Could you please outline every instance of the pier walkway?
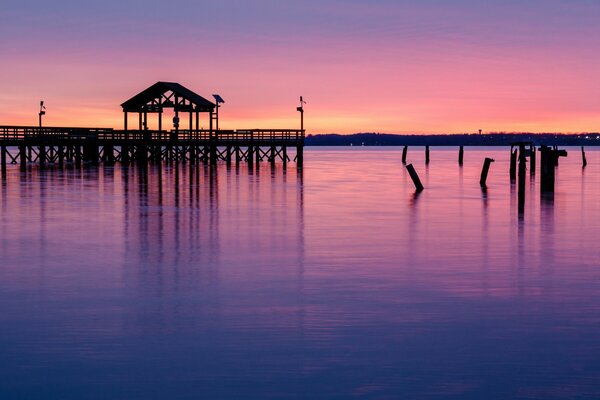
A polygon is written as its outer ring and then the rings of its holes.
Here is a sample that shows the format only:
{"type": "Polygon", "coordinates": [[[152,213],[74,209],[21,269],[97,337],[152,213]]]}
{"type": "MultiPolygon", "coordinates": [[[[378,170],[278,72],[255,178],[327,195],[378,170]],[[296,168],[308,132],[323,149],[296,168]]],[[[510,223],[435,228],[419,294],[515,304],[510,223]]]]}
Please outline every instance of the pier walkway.
{"type": "Polygon", "coordinates": [[[300,168],[303,162],[304,131],[287,129],[197,130],[158,131],[154,130],[116,130],[108,128],[41,127],[21,126],[0,126],[0,162],[4,171],[7,164],[20,164],[23,169],[29,163],[36,163],[43,167],[48,164],[79,163],[101,163],[112,164],[118,162],[125,164],[133,162],[161,161],[172,162],[187,161],[192,163],[199,162],[214,164],[221,160],[228,163],[237,162],[258,163],[262,161],[274,163],[278,160],[284,163],[295,161],[300,168]],[[288,154],[289,148],[293,148],[293,159],[288,154]]]}

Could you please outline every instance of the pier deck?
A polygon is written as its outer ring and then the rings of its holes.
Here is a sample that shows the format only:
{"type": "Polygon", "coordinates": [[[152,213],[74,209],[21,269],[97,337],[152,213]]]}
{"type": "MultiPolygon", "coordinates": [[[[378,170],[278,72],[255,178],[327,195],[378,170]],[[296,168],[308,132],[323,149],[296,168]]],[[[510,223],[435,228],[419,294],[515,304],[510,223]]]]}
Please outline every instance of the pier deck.
{"type": "Polygon", "coordinates": [[[280,129],[206,130],[179,130],[174,131],[136,130],[117,130],[106,128],[0,126],[0,154],[3,171],[7,163],[20,164],[24,168],[27,163],[37,163],[42,167],[49,163],[81,162],[92,163],[121,163],[153,161],[200,161],[213,164],[220,160],[227,162],[254,162],[267,161],[273,163],[279,159],[285,164],[289,161],[295,161],[300,168],[303,162],[304,130],[280,129]],[[296,154],[292,160],[288,155],[288,148],[294,148],[296,154]]]}

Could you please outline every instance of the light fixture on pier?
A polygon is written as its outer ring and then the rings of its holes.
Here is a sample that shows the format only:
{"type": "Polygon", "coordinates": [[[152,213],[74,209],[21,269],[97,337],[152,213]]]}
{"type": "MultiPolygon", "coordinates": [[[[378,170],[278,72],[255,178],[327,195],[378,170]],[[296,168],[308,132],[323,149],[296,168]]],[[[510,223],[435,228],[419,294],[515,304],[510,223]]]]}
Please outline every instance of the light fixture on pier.
{"type": "Polygon", "coordinates": [[[225,103],[224,99],[218,94],[213,94],[216,104],[216,115],[215,120],[216,124],[216,128],[217,132],[219,130],[218,121],[218,112],[220,105],[221,104],[225,103]]]}
{"type": "Polygon", "coordinates": [[[44,105],[44,101],[42,99],[40,102],[40,110],[38,115],[39,117],[39,125],[40,129],[42,126],[42,116],[44,116],[46,114],[45,109],[46,109],[44,105]]]}

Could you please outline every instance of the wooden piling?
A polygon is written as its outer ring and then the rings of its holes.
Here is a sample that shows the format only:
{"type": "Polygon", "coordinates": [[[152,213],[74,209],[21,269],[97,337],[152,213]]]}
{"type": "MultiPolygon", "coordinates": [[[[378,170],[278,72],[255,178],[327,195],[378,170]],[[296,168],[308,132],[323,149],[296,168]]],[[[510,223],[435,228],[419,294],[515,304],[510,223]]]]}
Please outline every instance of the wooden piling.
{"type": "Polygon", "coordinates": [[[585,153],[584,146],[581,146],[582,162],[582,166],[585,168],[587,165],[586,155],[585,153]]]}
{"type": "Polygon", "coordinates": [[[463,165],[464,151],[464,146],[461,145],[459,148],[459,153],[458,160],[459,166],[461,166],[463,165]]]}
{"type": "Polygon", "coordinates": [[[419,178],[419,177],[412,164],[409,164],[405,166],[415,186],[417,192],[421,192],[424,188],[419,178]]]}
{"type": "Polygon", "coordinates": [[[407,146],[404,146],[402,154],[402,163],[405,164],[406,164],[407,152],[407,146]]]}
{"type": "Polygon", "coordinates": [[[23,145],[20,145],[19,147],[20,163],[20,169],[21,171],[25,171],[26,170],[27,162],[27,146],[23,145]]]}
{"type": "Polygon", "coordinates": [[[491,163],[495,161],[494,159],[490,158],[485,158],[480,178],[480,186],[482,187],[486,187],[486,183],[489,170],[491,163]]]}
{"type": "Polygon", "coordinates": [[[46,165],[46,147],[42,145],[42,146],[39,147],[39,154],[38,152],[39,163],[40,169],[44,169],[46,165]]]}
{"type": "Polygon", "coordinates": [[[59,147],[58,145],[58,164],[61,169],[64,167],[64,156],[65,158],[64,151],[64,146],[60,145],[59,147]]]}
{"type": "Polygon", "coordinates": [[[511,181],[512,181],[516,180],[516,176],[517,158],[517,151],[515,148],[513,152],[513,147],[511,146],[510,167],[510,177],[511,181]]]}
{"type": "Polygon", "coordinates": [[[303,144],[297,146],[297,160],[296,158],[298,168],[302,168],[303,166],[303,144]]]}
{"type": "Polygon", "coordinates": [[[536,148],[534,144],[531,144],[530,147],[530,175],[535,175],[536,167],[536,148]]]}
{"type": "Polygon", "coordinates": [[[0,161],[2,178],[6,176],[7,168],[7,164],[6,153],[7,151],[6,146],[2,145],[0,148],[0,161]]]}
{"type": "Polygon", "coordinates": [[[429,145],[426,145],[425,154],[425,161],[426,165],[430,163],[430,152],[429,145]]]}
{"type": "Polygon", "coordinates": [[[526,169],[527,155],[525,151],[525,146],[520,144],[519,149],[519,156],[518,179],[518,209],[519,213],[524,213],[525,195],[525,187],[526,169]]]}

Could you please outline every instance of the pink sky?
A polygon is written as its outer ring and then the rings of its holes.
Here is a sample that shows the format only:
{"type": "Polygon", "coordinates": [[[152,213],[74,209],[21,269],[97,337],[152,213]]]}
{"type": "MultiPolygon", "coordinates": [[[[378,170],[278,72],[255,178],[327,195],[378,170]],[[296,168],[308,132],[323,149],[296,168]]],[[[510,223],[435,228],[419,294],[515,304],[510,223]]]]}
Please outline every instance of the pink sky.
{"type": "Polygon", "coordinates": [[[298,128],[300,119],[295,109],[300,94],[306,98],[306,127],[309,133],[348,133],[369,131],[395,133],[432,133],[488,131],[532,131],[595,132],[600,131],[600,3],[589,1],[531,1],[525,5],[511,1],[493,5],[465,0],[453,2],[431,1],[417,2],[379,1],[373,4],[356,1],[309,1],[300,3],[267,1],[177,2],[170,5],[155,1],[145,2],[146,8],[109,1],[93,6],[64,0],[51,9],[27,1],[7,7],[0,16],[0,36],[11,39],[0,42],[1,61],[0,124],[36,125],[39,99],[47,102],[46,126],[64,125],[122,127],[120,103],[158,80],[176,81],[211,100],[213,92],[221,94],[227,102],[221,110],[221,128],[298,128]]]}

